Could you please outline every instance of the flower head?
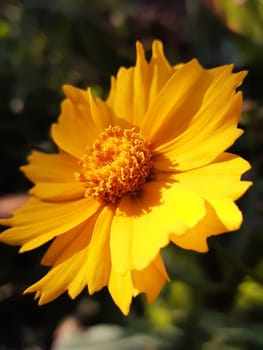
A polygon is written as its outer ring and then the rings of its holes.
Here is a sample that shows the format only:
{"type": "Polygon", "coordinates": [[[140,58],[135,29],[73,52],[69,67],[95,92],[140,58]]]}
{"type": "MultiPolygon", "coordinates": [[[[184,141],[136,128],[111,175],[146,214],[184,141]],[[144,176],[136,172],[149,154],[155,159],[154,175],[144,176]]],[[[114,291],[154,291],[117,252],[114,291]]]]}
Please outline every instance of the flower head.
{"type": "Polygon", "coordinates": [[[129,68],[120,68],[116,78],[112,78],[109,96],[105,101],[93,97],[90,90],[82,90],[68,85],[64,86],[65,99],[62,104],[61,113],[57,123],[52,126],[52,137],[58,148],[58,154],[47,154],[35,151],[29,157],[29,163],[21,169],[34,184],[29,201],[10,218],[0,222],[10,227],[0,237],[0,241],[14,245],[21,245],[20,252],[31,250],[51,240],[50,245],[42,260],[43,265],[51,266],[50,271],[39,281],[25,291],[35,292],[40,304],[51,301],[66,291],[74,299],[86,286],[91,294],[107,286],[112,297],[124,314],[128,314],[132,298],[140,293],[146,293],[149,303],[155,299],[168,278],[159,250],[172,242],[183,248],[204,252],[208,250],[207,237],[238,229],[242,221],[242,214],[234,202],[248,189],[250,182],[240,180],[241,175],[251,167],[245,160],[233,154],[225,152],[243,132],[237,126],[241,112],[242,94],[236,91],[247,72],[232,73],[232,66],[228,65],[206,70],[195,60],[174,67],[166,60],[161,41],[153,41],[151,61],[146,61],[142,45],[138,41],[136,66],[129,68]]]}

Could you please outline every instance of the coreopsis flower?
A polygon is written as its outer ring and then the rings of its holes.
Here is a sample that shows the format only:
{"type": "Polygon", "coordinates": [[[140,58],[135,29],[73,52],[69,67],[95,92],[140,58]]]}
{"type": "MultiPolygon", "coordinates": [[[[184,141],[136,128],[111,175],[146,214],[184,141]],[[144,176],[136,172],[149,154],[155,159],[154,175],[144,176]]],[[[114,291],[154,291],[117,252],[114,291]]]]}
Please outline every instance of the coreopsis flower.
{"type": "Polygon", "coordinates": [[[157,297],[164,283],[169,279],[159,250],[172,242],[183,248],[201,252],[208,251],[207,237],[238,229],[242,221],[242,214],[234,202],[248,189],[250,182],[240,180],[241,175],[250,168],[248,162],[236,155],[225,152],[243,132],[237,126],[241,111],[242,93],[237,90],[247,72],[232,73],[232,64],[206,70],[195,60],[174,67],[166,60],[161,41],[154,41],[152,47],[152,58],[147,62],[141,43],[137,43],[137,58],[135,67],[118,69],[117,78],[112,78],[109,96],[105,101],[92,96],[90,89],[83,90],[67,85],[63,87],[66,98],[62,103],[61,113],[57,123],[52,126],[52,138],[58,148],[57,154],[47,154],[35,151],[29,156],[29,164],[22,167],[23,172],[34,184],[29,201],[10,218],[0,222],[10,227],[0,236],[1,241],[13,245],[21,245],[20,252],[32,250],[47,242],[52,241],[41,263],[51,267],[48,273],[40,280],[27,289],[26,293],[35,292],[40,304],[48,303],[66,291],[74,299],[86,286],[91,294],[107,286],[112,298],[124,314],[128,314],[132,298],[145,292],[149,303],[157,297]]]}

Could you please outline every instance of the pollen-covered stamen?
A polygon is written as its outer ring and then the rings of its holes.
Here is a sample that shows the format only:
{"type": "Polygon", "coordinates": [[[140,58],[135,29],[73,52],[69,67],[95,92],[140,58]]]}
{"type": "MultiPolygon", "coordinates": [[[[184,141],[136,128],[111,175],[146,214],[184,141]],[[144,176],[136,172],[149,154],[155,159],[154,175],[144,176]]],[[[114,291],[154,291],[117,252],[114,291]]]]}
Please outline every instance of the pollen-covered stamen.
{"type": "Polygon", "coordinates": [[[85,190],[85,196],[93,196],[98,200],[105,203],[114,203],[127,193],[132,193],[139,190],[149,177],[152,166],[152,152],[150,146],[143,140],[141,135],[135,132],[135,129],[122,129],[118,126],[110,126],[101,133],[100,138],[96,141],[92,147],[88,147],[86,152],[79,164],[81,168],[80,172],[75,174],[77,180],[84,184],[85,190]]]}

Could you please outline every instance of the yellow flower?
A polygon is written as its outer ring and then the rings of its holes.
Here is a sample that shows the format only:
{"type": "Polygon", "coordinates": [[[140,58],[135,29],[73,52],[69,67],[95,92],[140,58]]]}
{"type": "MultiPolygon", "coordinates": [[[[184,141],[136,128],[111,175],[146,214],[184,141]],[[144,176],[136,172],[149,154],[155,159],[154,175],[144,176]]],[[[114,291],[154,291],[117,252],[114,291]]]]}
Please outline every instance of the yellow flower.
{"type": "Polygon", "coordinates": [[[168,277],[159,250],[172,242],[183,248],[204,252],[208,251],[207,240],[209,236],[238,229],[242,221],[242,214],[234,202],[247,190],[251,183],[240,179],[241,174],[249,169],[249,163],[238,156],[225,152],[243,132],[237,128],[242,104],[242,92],[236,92],[247,72],[232,73],[232,64],[206,70],[195,60],[174,67],[166,60],[161,41],[153,41],[152,56],[149,62],[145,59],[144,50],[141,44],[137,43],[137,58],[135,67],[120,68],[116,78],[112,78],[110,92],[106,101],[92,96],[90,89],[83,90],[67,85],[63,87],[66,95],[58,122],[52,126],[52,137],[58,148],[58,154],[46,154],[35,151],[29,156],[29,164],[21,168],[34,185],[30,192],[30,200],[10,218],[0,222],[11,227],[0,236],[1,241],[13,245],[21,245],[20,253],[39,247],[48,241],[53,240],[42,260],[43,265],[51,266],[50,271],[39,281],[25,291],[35,292],[40,304],[47,303],[67,291],[73,299],[87,286],[90,294],[107,286],[113,299],[124,314],[128,314],[132,298],[140,293],[146,293],[148,302],[155,300],[168,277]]]}

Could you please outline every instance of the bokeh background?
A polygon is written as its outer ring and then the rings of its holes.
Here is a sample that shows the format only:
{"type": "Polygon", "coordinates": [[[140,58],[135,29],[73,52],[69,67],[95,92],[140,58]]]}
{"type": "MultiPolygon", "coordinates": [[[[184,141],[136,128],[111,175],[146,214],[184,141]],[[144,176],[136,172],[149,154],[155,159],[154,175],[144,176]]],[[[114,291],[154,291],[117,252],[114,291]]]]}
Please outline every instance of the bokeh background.
{"type": "Polygon", "coordinates": [[[66,294],[50,304],[39,307],[31,295],[23,296],[22,291],[45,273],[45,268],[39,265],[40,259],[46,247],[19,256],[17,247],[0,246],[0,350],[21,349],[31,350],[60,349],[105,349],[105,343],[108,349],[245,350],[263,350],[263,260],[262,256],[263,206],[262,196],[263,188],[262,154],[263,129],[263,0],[95,0],[1,0],[0,8],[0,214],[3,218],[15,207],[20,205],[30,184],[19,171],[19,166],[26,163],[26,157],[32,148],[52,152],[53,146],[49,138],[50,124],[58,118],[62,96],[61,86],[65,83],[84,88],[91,86],[94,92],[102,96],[107,96],[110,75],[115,75],[119,66],[128,66],[135,63],[135,41],[139,39],[149,51],[152,40],[157,37],[163,41],[168,58],[174,64],[197,57],[205,68],[233,62],[236,70],[246,69],[250,72],[242,88],[244,92],[244,108],[240,124],[246,132],[231,150],[249,160],[254,168],[245,177],[254,181],[254,185],[238,203],[244,214],[244,224],[238,232],[209,239],[210,252],[204,255],[170,246],[163,251],[171,279],[153,305],[147,305],[143,296],[134,301],[129,317],[123,317],[106,292],[102,291],[90,298],[85,290],[77,300],[71,301],[66,294]]]}

